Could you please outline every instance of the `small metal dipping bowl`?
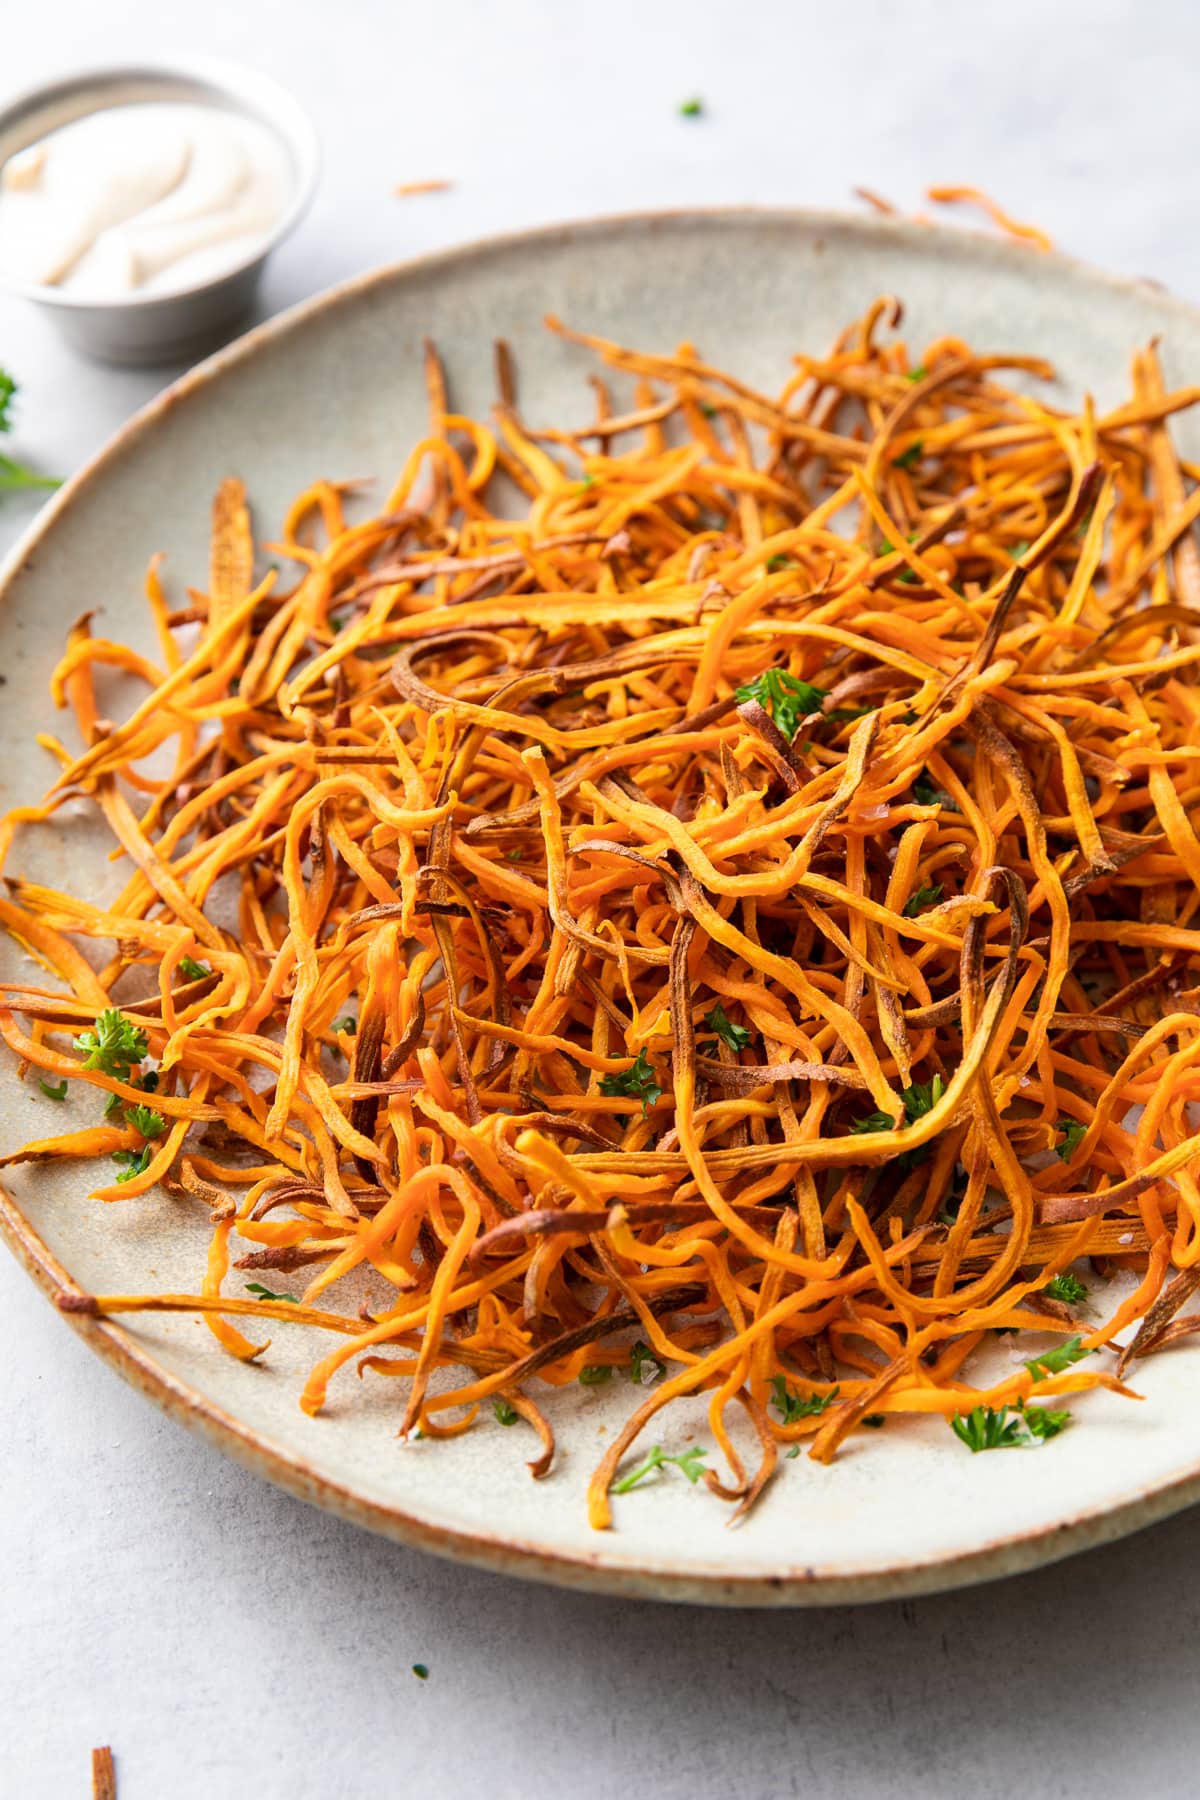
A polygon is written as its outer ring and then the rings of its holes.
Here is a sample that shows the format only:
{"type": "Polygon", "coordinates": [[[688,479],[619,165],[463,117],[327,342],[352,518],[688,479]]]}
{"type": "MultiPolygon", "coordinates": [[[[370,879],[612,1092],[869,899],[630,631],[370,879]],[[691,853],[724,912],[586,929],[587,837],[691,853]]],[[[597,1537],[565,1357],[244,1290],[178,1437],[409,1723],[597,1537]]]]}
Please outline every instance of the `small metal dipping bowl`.
{"type": "Polygon", "coordinates": [[[319,152],[315,131],[300,105],[273,81],[250,70],[201,59],[174,66],[129,65],[92,70],[36,88],[0,109],[0,165],[51,131],[102,108],[131,102],[184,101],[212,106],[253,119],[268,129],[285,149],[291,172],[291,197],[277,222],[242,260],[216,276],[176,291],[123,295],[108,299],[82,296],[48,285],[0,279],[7,291],[24,295],[51,314],[64,336],[75,346],[103,360],[128,364],[167,363],[196,355],[230,334],[251,305],[266,258],[297,224],[312,198],[318,176],[319,152]]]}

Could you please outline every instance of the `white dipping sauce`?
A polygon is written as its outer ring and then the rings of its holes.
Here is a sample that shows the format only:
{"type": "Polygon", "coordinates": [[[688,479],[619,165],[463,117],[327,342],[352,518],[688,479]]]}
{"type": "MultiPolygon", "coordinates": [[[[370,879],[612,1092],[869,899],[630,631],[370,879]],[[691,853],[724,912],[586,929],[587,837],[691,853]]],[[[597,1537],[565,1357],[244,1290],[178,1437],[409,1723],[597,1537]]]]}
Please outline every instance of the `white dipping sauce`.
{"type": "Polygon", "coordinates": [[[0,274],[27,283],[55,286],[84,298],[103,300],[136,293],[165,293],[211,279],[250,256],[281,217],[288,203],[291,181],[287,152],[272,132],[259,122],[216,107],[180,101],[109,106],[71,122],[9,158],[0,171],[0,274]]]}

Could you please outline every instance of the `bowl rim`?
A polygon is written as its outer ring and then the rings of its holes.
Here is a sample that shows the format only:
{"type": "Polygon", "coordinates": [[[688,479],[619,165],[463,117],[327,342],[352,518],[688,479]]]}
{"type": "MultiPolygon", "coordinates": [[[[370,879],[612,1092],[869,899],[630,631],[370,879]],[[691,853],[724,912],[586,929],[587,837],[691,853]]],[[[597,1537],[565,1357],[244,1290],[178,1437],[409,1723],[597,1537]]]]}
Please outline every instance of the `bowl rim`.
{"type": "MultiPolygon", "coordinates": [[[[378,1500],[231,1413],[207,1392],[169,1369],[121,1321],[65,1312],[59,1314],[103,1360],[156,1406],[243,1466],[300,1500],[395,1542],[478,1568],[586,1593],[709,1607],[802,1608],[866,1604],[951,1591],[1030,1571],[1138,1531],[1200,1501],[1200,1461],[1140,1484],[1120,1501],[1089,1503],[1056,1522],[999,1534],[949,1556],[914,1558],[838,1571],[792,1564],[775,1573],[723,1573],[613,1561],[591,1551],[544,1546],[498,1530],[436,1523],[409,1510],[403,1500],[378,1500]]],[[[491,234],[371,268],[308,297],[256,326],[173,381],[118,428],[42,507],[0,565],[0,605],[55,522],[97,479],[182,402],[316,317],[413,277],[445,276],[484,257],[632,231],[653,235],[701,226],[732,233],[762,226],[816,233],[848,233],[931,248],[941,243],[976,261],[978,268],[1046,266],[1112,292],[1150,298],[1165,311],[1200,327],[1200,307],[1147,279],[1112,273],[1077,258],[959,228],[817,208],[720,204],[605,214],[491,234]]],[[[0,1238],[53,1306],[60,1295],[82,1291],[0,1180],[0,1238]]]]}
{"type": "MultiPolygon", "coordinates": [[[[296,227],[312,203],[321,170],[320,141],[311,117],[291,92],[272,78],[246,66],[203,55],[196,57],[93,64],[21,91],[0,106],[0,137],[51,106],[95,92],[102,102],[93,111],[105,110],[104,93],[134,84],[195,89],[195,101],[256,119],[277,137],[289,154],[292,165],[292,194],[276,223],[242,257],[214,275],[175,289],[104,296],[80,295],[47,283],[29,282],[0,275],[0,291],[49,307],[85,313],[124,312],[168,307],[208,293],[263,261],[296,227]]],[[[144,97],[113,105],[148,103],[144,97]]]]}

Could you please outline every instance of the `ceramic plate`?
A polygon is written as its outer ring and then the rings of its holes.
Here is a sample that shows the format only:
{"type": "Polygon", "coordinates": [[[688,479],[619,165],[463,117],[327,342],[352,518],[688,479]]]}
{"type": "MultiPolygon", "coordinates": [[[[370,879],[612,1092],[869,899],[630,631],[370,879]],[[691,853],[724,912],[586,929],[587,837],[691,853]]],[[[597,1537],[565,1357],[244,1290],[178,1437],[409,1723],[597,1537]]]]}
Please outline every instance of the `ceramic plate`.
{"type": "MultiPolygon", "coordinates": [[[[903,298],[909,344],[960,333],[982,349],[1037,351],[1054,360],[1072,398],[1088,387],[1105,404],[1122,392],[1132,347],[1159,333],[1168,380],[1179,384],[1200,367],[1200,314],[1166,296],[1033,251],[927,228],[801,214],[734,212],[604,221],[489,242],[362,278],[261,328],[166,391],[53,501],[9,564],[0,611],[0,796],[5,806],[36,799],[49,780],[49,762],[32,737],[53,720],[46,685],[70,620],[85,607],[100,607],[104,634],[152,645],[140,592],[148,553],[161,548],[174,592],[206,581],[209,498],[226,473],[247,480],[260,538],[273,535],[289,497],[316,477],[391,476],[425,425],[420,341],[434,336],[445,359],[457,410],[487,409],[492,399],[492,339],[503,334],[517,352],[523,411],[532,421],[587,417],[586,354],[543,332],[544,312],[650,350],[669,350],[685,335],[748,381],[777,388],[797,347],[816,350],[881,292],[903,298]]],[[[1078,1403],[1079,1426],[1047,1448],[1002,1458],[967,1456],[940,1420],[911,1421],[849,1444],[830,1468],[786,1459],[761,1505],[736,1531],[704,1489],[665,1479],[615,1502],[615,1530],[590,1532],[582,1503],[587,1475],[631,1398],[624,1383],[554,1395],[561,1455],[549,1480],[529,1480],[523,1429],[502,1432],[490,1419],[456,1441],[399,1445],[393,1386],[342,1375],[321,1418],[308,1420],[296,1403],[314,1341],[299,1328],[276,1327],[264,1367],[234,1362],[194,1318],[146,1315],[126,1324],[80,1324],[90,1344],[174,1416],[292,1492],[394,1538],[482,1565],[582,1588],[717,1603],[820,1604],[914,1593],[1027,1568],[1138,1527],[1200,1496],[1200,1423],[1193,1357],[1185,1349],[1137,1367],[1142,1406],[1099,1392],[1078,1403]]],[[[13,1170],[2,1217],[9,1242],[47,1292],[68,1279],[96,1292],[195,1289],[208,1239],[204,1211],[157,1194],[112,1207],[90,1200],[87,1170],[13,1170]]],[[[97,894],[121,884],[101,845],[63,822],[22,839],[13,869],[97,894]]],[[[0,1073],[0,1144],[6,1150],[53,1128],[35,1083],[19,1086],[7,1061],[0,1073]]],[[[706,1439],[702,1400],[669,1413],[670,1447],[706,1439]]],[[[30,978],[29,962],[5,942],[4,974],[30,978]]]]}

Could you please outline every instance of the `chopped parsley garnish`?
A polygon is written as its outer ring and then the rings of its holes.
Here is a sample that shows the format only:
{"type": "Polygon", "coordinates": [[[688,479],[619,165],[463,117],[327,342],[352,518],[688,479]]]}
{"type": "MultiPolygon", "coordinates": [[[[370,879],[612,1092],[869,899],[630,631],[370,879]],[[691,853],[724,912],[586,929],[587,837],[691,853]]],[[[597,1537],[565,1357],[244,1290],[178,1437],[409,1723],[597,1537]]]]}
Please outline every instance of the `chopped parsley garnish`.
{"type": "Polygon", "coordinates": [[[949,796],[933,782],[927,772],[924,772],[912,782],[912,791],[914,799],[921,805],[949,807],[949,796]]]}
{"type": "Polygon", "coordinates": [[[274,1292],[259,1282],[251,1282],[246,1284],[246,1292],[261,1300],[284,1302],[299,1305],[299,1300],[294,1294],[274,1292]]]}
{"type": "Polygon", "coordinates": [[[892,459],[893,466],[907,470],[911,470],[924,452],[924,442],[918,439],[906,450],[892,459]]]}
{"type": "Polygon", "coordinates": [[[805,1418],[821,1414],[837,1399],[840,1391],[837,1385],[824,1394],[798,1394],[791,1388],[784,1375],[779,1374],[772,1378],[772,1402],[780,1412],[783,1424],[789,1425],[805,1418]]]}
{"type": "Polygon", "coordinates": [[[1081,1335],[1075,1335],[1061,1344],[1027,1361],[1026,1365],[1035,1383],[1050,1376],[1062,1373],[1092,1353],[1082,1347],[1081,1335]]]}
{"type": "Polygon", "coordinates": [[[921,364],[907,373],[906,379],[912,383],[916,383],[924,379],[927,375],[929,371],[925,365],[921,364]]]}
{"type": "MultiPolygon", "coordinates": [[[[945,1082],[939,1073],[928,1083],[915,1084],[904,1090],[902,1095],[905,1111],[905,1123],[910,1124],[929,1113],[945,1094],[945,1082]]],[[[888,1116],[879,1110],[854,1121],[851,1128],[853,1133],[858,1134],[888,1130],[898,1128],[888,1116]]]]}
{"type": "Polygon", "coordinates": [[[865,1415],[861,1421],[862,1425],[870,1428],[877,1429],[882,1428],[886,1423],[886,1415],[882,1414],[873,1414],[869,1415],[865,1415]]]}
{"type": "Polygon", "coordinates": [[[1072,1416],[1068,1410],[1050,1410],[1035,1406],[1027,1407],[1021,1401],[1010,1418],[1008,1408],[976,1407],[969,1415],[954,1417],[948,1421],[953,1431],[972,1453],[1001,1448],[1022,1448],[1057,1436],[1071,1424],[1072,1416]]]}
{"type": "MultiPolygon", "coordinates": [[[[139,1076],[130,1076],[128,1084],[147,1093],[154,1094],[159,1088],[159,1071],[152,1069],[139,1076]]],[[[107,1098],[104,1110],[104,1118],[111,1118],[120,1111],[124,1103],[121,1095],[112,1092],[107,1098]]]]}
{"type": "Polygon", "coordinates": [[[655,1471],[669,1464],[676,1466],[694,1486],[706,1471],[704,1460],[707,1452],[700,1446],[693,1446],[678,1455],[667,1454],[661,1446],[655,1446],[639,1466],[614,1486],[613,1491],[618,1494],[627,1493],[639,1485],[655,1471]]]}
{"type": "Polygon", "coordinates": [[[582,1385],[588,1386],[601,1385],[610,1381],[613,1373],[612,1365],[585,1365],[580,1371],[578,1379],[582,1385]]]}
{"type": "Polygon", "coordinates": [[[702,402],[700,406],[700,409],[704,417],[711,419],[718,417],[718,408],[708,403],[702,402]]]}
{"type": "Polygon", "coordinates": [[[769,558],[765,566],[768,572],[777,572],[787,568],[795,566],[793,558],[785,553],[776,553],[769,558]]]}
{"type": "Polygon", "coordinates": [[[161,1135],[166,1130],[166,1121],[163,1115],[148,1106],[140,1104],[133,1107],[126,1108],[125,1115],[127,1122],[146,1139],[152,1139],[161,1135]]]}
{"type": "Polygon", "coordinates": [[[39,1078],[39,1086],[48,1099],[61,1102],[67,1098],[68,1084],[65,1077],[56,1084],[52,1084],[43,1079],[39,1078]]]}
{"type": "MultiPolygon", "coordinates": [[[[5,455],[0,455],[0,491],[14,491],[20,489],[56,489],[60,484],[58,479],[37,474],[26,466],[5,455]]],[[[11,429],[10,406],[18,390],[15,380],[0,368],[0,432],[6,433],[11,429]]]]}
{"type": "Polygon", "coordinates": [[[357,1019],[352,1015],[346,1015],[333,1022],[333,1030],[353,1037],[357,1030],[357,1019]]]}
{"type": "Polygon", "coordinates": [[[1021,1415],[1029,1430],[1036,1439],[1047,1440],[1059,1434],[1072,1423],[1072,1414],[1067,1410],[1049,1410],[1035,1406],[1022,1407],[1021,1415]]]}
{"type": "Polygon", "coordinates": [[[517,1410],[505,1398],[497,1398],[493,1403],[493,1413],[498,1424],[505,1427],[513,1426],[519,1418],[517,1410]]]}
{"type": "Polygon", "coordinates": [[[631,1347],[630,1358],[629,1379],[636,1385],[651,1383],[664,1377],[666,1373],[666,1365],[643,1340],[637,1339],[631,1347]]]}
{"type": "Polygon", "coordinates": [[[857,1118],[851,1124],[851,1134],[865,1134],[888,1130],[897,1129],[896,1122],[879,1110],[857,1118]]]}
{"type": "MultiPolygon", "coordinates": [[[[934,1076],[930,1082],[915,1084],[901,1092],[906,1114],[903,1123],[911,1124],[932,1110],[945,1093],[945,1082],[940,1074],[934,1076]]],[[[888,1131],[900,1127],[880,1110],[852,1121],[851,1134],[888,1131]]],[[[897,1172],[903,1176],[927,1160],[929,1153],[929,1146],[919,1146],[896,1155],[894,1161],[897,1172]]]]}
{"type": "Polygon", "coordinates": [[[692,119],[702,116],[704,110],[703,101],[698,97],[691,97],[680,103],[678,110],[681,117],[692,119]]]}
{"type": "Polygon", "coordinates": [[[904,1090],[902,1096],[904,1102],[907,1122],[912,1123],[932,1110],[945,1094],[945,1083],[941,1075],[937,1073],[929,1083],[916,1084],[904,1090]]]}
{"type": "Polygon", "coordinates": [[[84,1032],[73,1040],[73,1047],[85,1053],[84,1068],[99,1071],[128,1084],[133,1067],[147,1057],[149,1046],[145,1033],[117,1009],[108,1009],[98,1016],[93,1030],[84,1032]]]}
{"type": "Polygon", "coordinates": [[[196,961],[190,957],[185,956],[180,959],[178,966],[179,970],[189,981],[209,978],[212,972],[209,967],[196,961]]]}
{"type": "Polygon", "coordinates": [[[997,1410],[990,1407],[977,1406],[968,1414],[954,1416],[948,1421],[956,1436],[974,1454],[989,1450],[1016,1447],[1027,1441],[1024,1436],[1020,1416],[1009,1418],[1007,1406],[997,1410]]]}
{"type": "MultiPolygon", "coordinates": [[[[900,583],[915,584],[919,579],[917,573],[910,568],[906,568],[896,576],[900,583]]],[[[883,555],[895,553],[897,547],[884,537],[880,542],[878,554],[883,555]]],[[[911,544],[915,539],[915,534],[909,534],[907,541],[911,544]]]]}
{"type": "Polygon", "coordinates": [[[617,1073],[605,1075],[600,1081],[600,1093],[609,1096],[631,1097],[642,1100],[643,1116],[647,1113],[650,1105],[657,1101],[664,1091],[657,1078],[657,1073],[643,1048],[628,1069],[617,1073]]]}
{"type": "Polygon", "coordinates": [[[1079,1120],[1059,1119],[1056,1129],[1063,1134],[1063,1141],[1055,1147],[1057,1156],[1065,1162],[1071,1159],[1087,1131],[1087,1125],[1079,1120]]]}
{"type": "Polygon", "coordinates": [[[417,1678],[423,1681],[428,1679],[429,1675],[429,1671],[428,1666],[422,1663],[414,1663],[412,1666],[412,1672],[417,1678]]]}
{"type": "Polygon", "coordinates": [[[1069,1270],[1055,1277],[1043,1287],[1042,1292],[1047,1297],[1070,1305],[1080,1303],[1088,1297],[1089,1289],[1069,1270]]]}
{"type": "MultiPolygon", "coordinates": [[[[778,1408],[785,1426],[792,1426],[803,1418],[815,1418],[836,1401],[841,1388],[829,1388],[828,1393],[793,1393],[785,1375],[771,1375],[772,1403],[778,1408]]],[[[793,1444],[787,1458],[801,1454],[801,1445],[793,1444]]]]}
{"type": "Polygon", "coordinates": [[[916,917],[922,911],[939,903],[943,893],[942,883],[937,885],[920,887],[907,901],[903,910],[906,917],[916,917]]]}
{"type": "Polygon", "coordinates": [[[710,1011],[703,1016],[703,1024],[715,1034],[731,1051],[738,1052],[747,1047],[751,1040],[751,1032],[745,1027],[729,1020],[724,1011],[722,1004],[718,1001],[710,1011]]]}
{"type": "Polygon", "coordinates": [[[792,675],[784,669],[772,667],[763,671],[750,682],[737,688],[735,698],[740,705],[755,701],[766,710],[781,733],[790,742],[793,738],[803,717],[820,711],[828,691],[792,675]]]}
{"type": "Polygon", "coordinates": [[[119,1185],[125,1183],[146,1172],[153,1157],[153,1145],[146,1142],[139,1153],[123,1148],[112,1153],[112,1161],[125,1166],[115,1179],[119,1185]]]}
{"type": "Polygon", "coordinates": [[[829,722],[853,722],[876,710],[874,706],[864,705],[864,706],[832,708],[823,715],[829,722]]]}

